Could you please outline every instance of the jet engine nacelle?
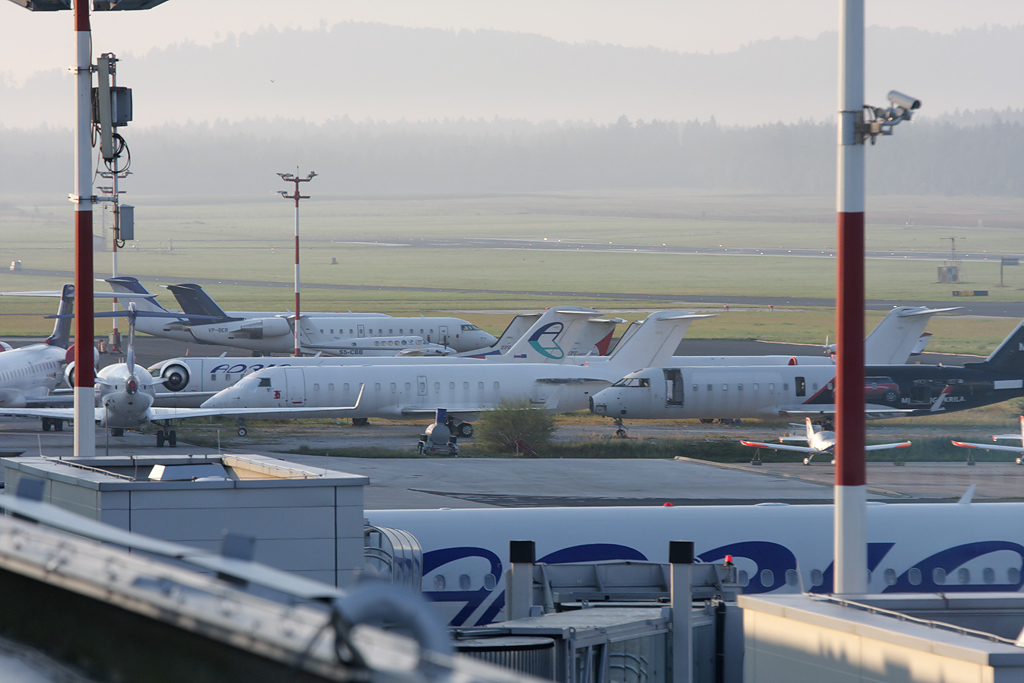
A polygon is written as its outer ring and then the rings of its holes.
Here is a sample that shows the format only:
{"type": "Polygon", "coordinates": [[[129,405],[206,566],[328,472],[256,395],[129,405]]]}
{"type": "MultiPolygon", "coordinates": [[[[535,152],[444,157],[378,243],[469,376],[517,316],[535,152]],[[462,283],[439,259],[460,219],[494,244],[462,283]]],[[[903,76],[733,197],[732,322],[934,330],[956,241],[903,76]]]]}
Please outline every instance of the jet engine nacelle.
{"type": "Polygon", "coordinates": [[[280,317],[273,317],[250,320],[243,323],[230,335],[233,337],[241,337],[255,339],[259,339],[289,335],[293,334],[292,328],[287,319],[280,317]]]}
{"type": "MultiPolygon", "coordinates": [[[[74,359],[74,352],[75,346],[71,345],[67,350],[65,356],[66,365],[64,371],[64,381],[69,388],[74,388],[74,377],[75,379],[74,368],[75,364],[74,359]]],[[[100,355],[97,349],[93,346],[94,358],[94,369],[100,364],[100,355]]]]}
{"type": "Polygon", "coordinates": [[[176,392],[181,391],[187,387],[190,379],[190,373],[188,368],[184,364],[178,363],[170,363],[161,370],[160,377],[164,380],[163,385],[168,391],[176,392]]]}

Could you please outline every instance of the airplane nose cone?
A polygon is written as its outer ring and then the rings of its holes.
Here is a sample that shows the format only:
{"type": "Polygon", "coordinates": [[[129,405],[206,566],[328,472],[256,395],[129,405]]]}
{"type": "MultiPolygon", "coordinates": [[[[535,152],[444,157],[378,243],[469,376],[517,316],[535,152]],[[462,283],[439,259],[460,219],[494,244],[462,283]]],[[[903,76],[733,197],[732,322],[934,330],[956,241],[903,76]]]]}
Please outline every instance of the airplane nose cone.
{"type": "Polygon", "coordinates": [[[216,394],[205,401],[200,406],[207,409],[214,408],[223,408],[227,406],[227,397],[223,396],[220,394],[216,394]]]}

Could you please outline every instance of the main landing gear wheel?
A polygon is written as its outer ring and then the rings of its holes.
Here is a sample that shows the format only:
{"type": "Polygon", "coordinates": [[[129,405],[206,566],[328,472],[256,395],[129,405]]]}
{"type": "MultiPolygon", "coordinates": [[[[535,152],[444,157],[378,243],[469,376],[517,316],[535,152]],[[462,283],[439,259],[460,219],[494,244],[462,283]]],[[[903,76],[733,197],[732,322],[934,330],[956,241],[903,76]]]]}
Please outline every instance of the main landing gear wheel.
{"type": "Polygon", "coordinates": [[[467,422],[461,422],[456,428],[456,432],[459,437],[467,438],[472,436],[474,432],[473,426],[467,422]]]}
{"type": "Polygon", "coordinates": [[[811,459],[809,458],[804,458],[803,463],[805,466],[809,466],[811,463],[811,459]]]}
{"type": "Polygon", "coordinates": [[[156,432],[156,443],[157,447],[164,447],[166,438],[164,430],[161,429],[156,432]]]}
{"type": "Polygon", "coordinates": [[[352,425],[357,427],[366,426],[370,423],[368,418],[352,418],[352,425]]]}
{"type": "Polygon", "coordinates": [[[237,430],[237,434],[239,437],[243,437],[247,436],[248,431],[246,427],[244,426],[239,426],[237,430]]]}
{"type": "Polygon", "coordinates": [[[41,422],[41,427],[43,432],[49,432],[54,425],[52,423],[51,418],[42,417],[41,422]]]}
{"type": "Polygon", "coordinates": [[[112,437],[124,437],[124,428],[112,428],[110,431],[112,437]]]}
{"type": "Polygon", "coordinates": [[[176,430],[170,430],[167,435],[167,441],[168,445],[172,447],[176,446],[176,430]]]}

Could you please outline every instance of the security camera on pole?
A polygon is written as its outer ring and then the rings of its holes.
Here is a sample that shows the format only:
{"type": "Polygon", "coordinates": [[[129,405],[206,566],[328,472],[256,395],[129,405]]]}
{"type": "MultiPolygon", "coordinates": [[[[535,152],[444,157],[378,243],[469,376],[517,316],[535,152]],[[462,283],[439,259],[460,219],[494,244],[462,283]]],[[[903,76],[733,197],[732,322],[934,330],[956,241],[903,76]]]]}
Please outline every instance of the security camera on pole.
{"type": "Polygon", "coordinates": [[[299,336],[300,302],[299,241],[299,200],[311,197],[299,194],[299,183],[308,182],[318,174],[311,172],[304,178],[298,177],[298,167],[296,174],[284,173],[278,173],[282,180],[294,183],[294,194],[289,194],[285,191],[277,191],[285,198],[294,199],[295,213],[295,244],[294,248],[295,260],[294,272],[295,292],[294,355],[301,356],[299,336]]]}

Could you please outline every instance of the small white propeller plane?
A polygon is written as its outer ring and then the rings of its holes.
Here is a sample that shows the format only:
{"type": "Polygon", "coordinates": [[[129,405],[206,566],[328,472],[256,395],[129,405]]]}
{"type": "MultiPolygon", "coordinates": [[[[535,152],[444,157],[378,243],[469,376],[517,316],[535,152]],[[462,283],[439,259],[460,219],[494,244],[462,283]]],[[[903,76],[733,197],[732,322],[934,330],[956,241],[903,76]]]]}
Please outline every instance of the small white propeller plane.
{"type": "Polygon", "coordinates": [[[950,442],[955,446],[976,449],[1011,452],[1021,454],[1016,459],[1016,464],[1020,465],[1024,463],[1024,416],[1020,416],[1021,428],[1021,432],[1016,434],[998,434],[991,437],[993,441],[1004,440],[1016,440],[1022,443],[1020,446],[1012,446],[992,444],[986,444],[962,442],[954,440],[950,442]]]}
{"type": "MultiPolygon", "coordinates": [[[[810,465],[814,456],[822,453],[826,453],[833,456],[830,463],[835,464],[834,451],[836,442],[835,433],[831,431],[824,431],[820,425],[813,424],[808,416],[805,420],[806,433],[802,436],[781,436],[779,444],[740,440],[743,445],[752,447],[799,452],[808,454],[803,461],[803,465],[810,465]],[[788,445],[784,442],[807,442],[807,446],[788,445]]],[[[902,442],[868,445],[864,447],[866,451],[881,450],[897,448],[903,448],[911,446],[910,440],[902,442]]]]}

